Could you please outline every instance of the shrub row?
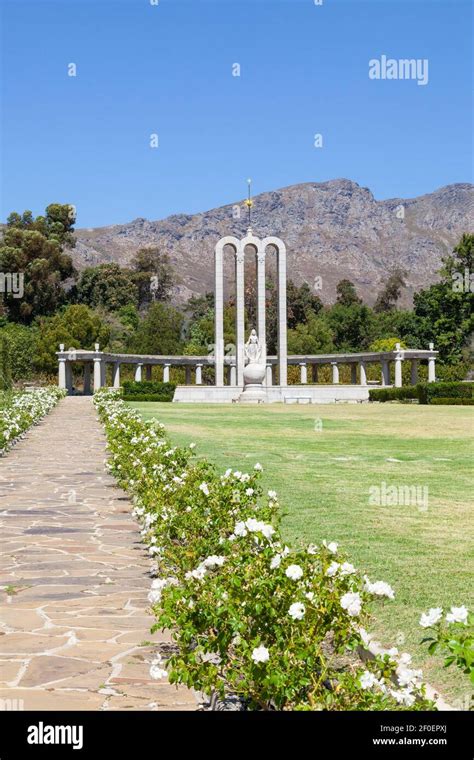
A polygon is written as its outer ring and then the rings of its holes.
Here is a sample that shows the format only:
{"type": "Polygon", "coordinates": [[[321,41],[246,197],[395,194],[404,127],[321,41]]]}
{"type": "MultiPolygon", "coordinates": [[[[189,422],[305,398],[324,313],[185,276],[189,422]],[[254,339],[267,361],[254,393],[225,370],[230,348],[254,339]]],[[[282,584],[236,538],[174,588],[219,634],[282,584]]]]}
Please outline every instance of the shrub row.
{"type": "Polygon", "coordinates": [[[418,386],[405,386],[400,388],[393,387],[387,388],[377,388],[369,390],[369,401],[375,401],[384,402],[396,400],[411,400],[420,398],[417,390],[418,386]]]}
{"type": "Polygon", "coordinates": [[[147,393],[140,394],[136,394],[128,395],[124,395],[123,398],[124,401],[137,402],[172,402],[173,396],[170,397],[169,394],[164,395],[156,394],[145,394],[147,393]]]}
{"type": "Polygon", "coordinates": [[[137,401],[172,401],[176,385],[172,383],[156,382],[149,381],[137,382],[127,381],[123,383],[123,394],[124,400],[137,401]]]}
{"type": "Polygon", "coordinates": [[[427,404],[433,403],[433,400],[437,398],[463,399],[474,400],[474,383],[470,382],[444,382],[442,383],[434,383],[420,384],[417,386],[419,394],[420,403],[427,404]]]}
{"type": "Polygon", "coordinates": [[[438,398],[436,397],[431,399],[430,404],[433,405],[474,405],[474,399],[470,398],[460,398],[440,397],[438,398]]]}
{"type": "Polygon", "coordinates": [[[369,401],[375,401],[384,402],[396,400],[404,400],[417,399],[420,404],[447,404],[451,403],[456,404],[470,404],[474,403],[474,383],[468,382],[451,382],[447,383],[420,383],[414,386],[369,389],[369,401]],[[443,399],[441,402],[435,399],[443,399]]]}
{"type": "Polygon", "coordinates": [[[228,470],[221,476],[208,461],[194,458],[192,443],[188,449],[172,446],[157,420],[144,421],[136,411],[126,406],[115,392],[102,389],[93,398],[106,430],[109,453],[108,468],[131,495],[143,538],[154,561],[149,599],[156,621],[154,629],[170,629],[176,646],[165,664],[159,654],[149,670],[153,679],[169,678],[170,682],[182,683],[214,698],[236,695],[246,709],[349,710],[435,709],[433,703],[426,700],[420,672],[411,668],[409,654],[400,655],[396,649],[385,650],[363,666],[355,651],[368,645],[371,637],[366,632],[372,605],[385,597],[393,598],[393,590],[383,581],[373,583],[341,554],[335,541],[289,550],[282,541],[279,525],[280,509],[275,491],[263,492],[260,484],[261,466],[257,463],[251,473],[228,470]],[[340,655],[345,655],[343,668],[340,655]]]}
{"type": "Polygon", "coordinates": [[[51,410],[67,392],[52,385],[48,387],[35,389],[12,395],[9,399],[5,400],[6,406],[2,411],[0,418],[0,456],[21,436],[33,425],[35,424],[51,410]]]}

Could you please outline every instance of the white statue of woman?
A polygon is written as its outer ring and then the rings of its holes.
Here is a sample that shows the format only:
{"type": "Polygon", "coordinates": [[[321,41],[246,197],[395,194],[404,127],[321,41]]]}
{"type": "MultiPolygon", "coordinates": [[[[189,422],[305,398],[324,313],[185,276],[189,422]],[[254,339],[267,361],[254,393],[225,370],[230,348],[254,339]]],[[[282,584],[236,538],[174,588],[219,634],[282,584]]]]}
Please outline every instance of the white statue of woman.
{"type": "Polygon", "coordinates": [[[248,359],[249,363],[258,363],[262,353],[262,351],[256,331],[252,329],[248,340],[245,345],[245,354],[248,359]]]}

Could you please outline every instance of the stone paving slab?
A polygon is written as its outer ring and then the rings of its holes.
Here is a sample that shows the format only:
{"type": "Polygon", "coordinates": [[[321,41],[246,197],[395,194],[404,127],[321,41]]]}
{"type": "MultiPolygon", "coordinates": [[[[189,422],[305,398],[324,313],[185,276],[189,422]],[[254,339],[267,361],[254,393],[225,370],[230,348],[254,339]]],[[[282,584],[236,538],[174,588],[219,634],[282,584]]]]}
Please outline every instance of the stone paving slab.
{"type": "Polygon", "coordinates": [[[154,620],[148,613],[147,594],[150,586],[149,559],[140,539],[138,523],[131,517],[131,501],[104,469],[106,453],[104,434],[89,397],[67,397],[0,461],[0,699],[23,700],[24,710],[195,710],[196,701],[191,691],[149,678],[149,664],[161,647],[169,647],[170,637],[166,632],[149,633],[154,620]]]}

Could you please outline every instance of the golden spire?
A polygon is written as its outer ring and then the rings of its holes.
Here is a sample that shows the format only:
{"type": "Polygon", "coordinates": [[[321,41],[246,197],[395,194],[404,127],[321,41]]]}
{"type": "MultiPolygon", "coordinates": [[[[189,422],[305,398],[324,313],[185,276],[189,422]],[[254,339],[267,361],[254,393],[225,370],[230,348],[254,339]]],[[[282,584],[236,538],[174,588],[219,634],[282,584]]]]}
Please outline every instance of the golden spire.
{"type": "Polygon", "coordinates": [[[252,180],[248,178],[247,182],[248,186],[248,197],[245,203],[247,205],[248,209],[248,218],[249,230],[251,230],[251,209],[253,205],[253,201],[251,197],[251,186],[252,180]]]}

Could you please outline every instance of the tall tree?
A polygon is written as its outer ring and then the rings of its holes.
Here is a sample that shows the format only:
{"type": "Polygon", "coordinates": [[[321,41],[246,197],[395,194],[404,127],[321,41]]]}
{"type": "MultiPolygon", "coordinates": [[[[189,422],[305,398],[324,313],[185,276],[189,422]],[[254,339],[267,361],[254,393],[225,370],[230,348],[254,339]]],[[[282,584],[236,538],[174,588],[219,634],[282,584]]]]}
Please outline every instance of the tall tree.
{"type": "Polygon", "coordinates": [[[374,307],[374,312],[382,312],[389,311],[395,308],[398,301],[401,295],[402,289],[406,287],[406,283],[405,279],[408,273],[396,266],[391,272],[382,290],[377,297],[374,307]]]}
{"type": "Polygon", "coordinates": [[[348,279],[343,279],[337,284],[336,291],[337,297],[336,302],[344,306],[351,306],[355,304],[362,304],[362,299],[358,296],[354,283],[348,279]]]}
{"type": "Polygon", "coordinates": [[[131,265],[133,273],[133,280],[138,290],[138,301],[140,310],[146,308],[154,301],[163,302],[168,301],[175,282],[174,270],[168,255],[155,246],[140,248],[132,260],[131,265]]]}
{"type": "Polygon", "coordinates": [[[64,343],[66,350],[72,348],[93,350],[96,342],[100,344],[101,349],[106,348],[109,338],[109,329],[98,314],[85,305],[70,305],[51,317],[39,317],[34,324],[37,331],[37,340],[35,364],[38,370],[46,373],[53,374],[57,371],[57,360],[56,353],[59,349],[59,344],[64,343]]]}
{"type": "Polygon", "coordinates": [[[182,349],[182,330],[184,318],[181,312],[171,306],[157,302],[151,305],[146,315],[140,324],[133,339],[131,349],[144,354],[172,355],[179,354],[182,349]]]}
{"type": "Polygon", "coordinates": [[[464,234],[452,254],[443,260],[443,266],[440,271],[441,281],[414,294],[414,311],[416,316],[423,320],[426,330],[424,337],[425,342],[433,341],[440,354],[440,359],[448,364],[454,364],[461,361],[468,354],[474,331],[474,284],[471,280],[474,260],[474,234],[464,234]]]}
{"type": "Polygon", "coordinates": [[[123,269],[116,263],[108,263],[84,269],[81,273],[77,286],[77,300],[93,308],[102,308],[107,311],[114,312],[129,304],[137,304],[138,296],[138,290],[133,280],[133,276],[130,270],[123,269]]]}
{"type": "Polygon", "coordinates": [[[336,302],[328,311],[327,318],[332,330],[334,338],[334,343],[337,349],[341,351],[362,351],[367,349],[370,344],[374,339],[376,331],[376,325],[373,311],[367,305],[361,304],[354,304],[350,306],[345,306],[336,302]]]}
{"type": "Polygon", "coordinates": [[[13,211],[8,218],[0,246],[0,272],[17,275],[22,277],[22,292],[20,298],[18,293],[8,292],[3,293],[3,301],[9,320],[29,324],[36,316],[52,314],[60,306],[66,302],[65,281],[75,274],[71,256],[63,252],[63,248],[74,246],[74,240],[72,235],[75,218],[73,209],[70,205],[52,204],[47,207],[45,216],[40,216],[34,219],[31,211],[26,211],[21,215],[13,211]]]}

